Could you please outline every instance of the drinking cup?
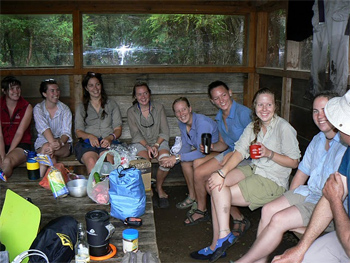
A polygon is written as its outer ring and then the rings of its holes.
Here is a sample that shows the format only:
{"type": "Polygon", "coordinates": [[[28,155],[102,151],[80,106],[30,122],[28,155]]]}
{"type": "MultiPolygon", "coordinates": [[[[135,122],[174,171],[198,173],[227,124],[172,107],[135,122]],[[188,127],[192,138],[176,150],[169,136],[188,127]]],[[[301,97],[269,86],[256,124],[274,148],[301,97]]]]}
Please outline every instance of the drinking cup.
{"type": "Polygon", "coordinates": [[[260,155],[260,153],[261,145],[255,144],[253,145],[251,145],[250,148],[250,157],[253,159],[259,159],[259,157],[256,157],[260,155]]]}
{"type": "Polygon", "coordinates": [[[203,133],[201,137],[203,148],[204,146],[204,154],[208,155],[209,153],[210,155],[211,141],[212,135],[209,133],[203,133]]]}

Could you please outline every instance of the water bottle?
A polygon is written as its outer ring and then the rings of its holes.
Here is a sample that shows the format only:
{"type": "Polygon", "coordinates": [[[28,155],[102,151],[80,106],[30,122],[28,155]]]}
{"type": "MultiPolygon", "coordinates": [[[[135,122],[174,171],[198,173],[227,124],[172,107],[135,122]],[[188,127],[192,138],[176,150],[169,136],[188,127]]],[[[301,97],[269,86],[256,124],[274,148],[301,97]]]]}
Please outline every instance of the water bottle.
{"type": "Polygon", "coordinates": [[[89,247],[87,240],[86,232],[84,227],[82,223],[78,223],[77,236],[77,241],[75,247],[75,262],[78,263],[88,263],[90,262],[89,247]]]}
{"type": "Polygon", "coordinates": [[[26,166],[27,164],[28,178],[30,180],[36,180],[40,178],[40,166],[38,162],[33,158],[36,157],[36,152],[32,151],[29,151],[27,155],[27,161],[26,166]]]}

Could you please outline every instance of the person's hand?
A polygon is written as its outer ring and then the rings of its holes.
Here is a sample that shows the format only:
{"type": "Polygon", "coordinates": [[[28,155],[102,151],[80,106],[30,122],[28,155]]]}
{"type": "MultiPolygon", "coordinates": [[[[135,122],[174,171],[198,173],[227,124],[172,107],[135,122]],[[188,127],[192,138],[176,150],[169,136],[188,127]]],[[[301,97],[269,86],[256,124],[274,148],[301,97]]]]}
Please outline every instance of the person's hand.
{"type": "Polygon", "coordinates": [[[327,180],[324,187],[322,192],[323,192],[324,197],[331,203],[333,203],[337,201],[342,201],[342,200],[344,193],[344,188],[341,176],[337,171],[335,174],[331,174],[327,180]]]}
{"type": "Polygon", "coordinates": [[[53,155],[54,151],[51,146],[49,146],[45,148],[44,153],[45,154],[49,156],[51,157],[49,158],[53,158],[53,155]]]}
{"type": "Polygon", "coordinates": [[[88,138],[90,142],[90,145],[93,147],[100,147],[100,143],[97,137],[93,135],[90,134],[88,138]]]}
{"type": "Polygon", "coordinates": [[[273,258],[272,263],[301,263],[304,257],[304,255],[296,246],[286,250],[282,255],[278,255],[273,258]]]}
{"type": "Polygon", "coordinates": [[[56,139],[51,143],[50,144],[50,148],[54,151],[56,151],[60,149],[61,148],[61,144],[60,140],[56,139]]]}
{"type": "Polygon", "coordinates": [[[214,172],[210,177],[208,180],[208,184],[210,191],[211,191],[217,187],[220,192],[222,188],[224,183],[224,178],[223,178],[216,172],[214,172]]]}
{"type": "Polygon", "coordinates": [[[174,155],[167,157],[163,157],[163,158],[159,160],[159,164],[164,167],[168,168],[172,168],[176,163],[176,156],[172,156],[174,155]]]}
{"type": "Polygon", "coordinates": [[[100,141],[100,145],[102,148],[106,148],[110,147],[111,144],[113,140],[111,137],[112,136],[108,136],[104,138],[100,141]]]}
{"type": "Polygon", "coordinates": [[[148,145],[145,146],[145,147],[147,151],[148,155],[149,158],[152,159],[154,158],[153,153],[152,147],[148,145]]]}
{"type": "Polygon", "coordinates": [[[261,145],[260,151],[260,155],[255,156],[258,158],[266,157],[270,157],[272,152],[271,150],[264,146],[261,142],[257,142],[256,144],[261,145]]]}
{"type": "Polygon", "coordinates": [[[155,146],[153,146],[151,147],[153,156],[155,158],[159,157],[158,156],[158,148],[155,146]]]}

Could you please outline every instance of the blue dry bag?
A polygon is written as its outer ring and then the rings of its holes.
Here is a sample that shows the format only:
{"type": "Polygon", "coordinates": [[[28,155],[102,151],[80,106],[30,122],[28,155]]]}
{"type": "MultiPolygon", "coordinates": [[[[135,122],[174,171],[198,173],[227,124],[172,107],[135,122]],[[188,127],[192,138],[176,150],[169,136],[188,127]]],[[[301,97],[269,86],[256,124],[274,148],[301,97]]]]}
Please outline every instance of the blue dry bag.
{"type": "Polygon", "coordinates": [[[139,217],[144,214],[146,205],[146,195],[144,185],[142,180],[141,171],[133,167],[131,168],[124,168],[120,166],[109,174],[110,184],[109,194],[111,206],[111,216],[119,219],[124,220],[128,217],[139,217]]]}

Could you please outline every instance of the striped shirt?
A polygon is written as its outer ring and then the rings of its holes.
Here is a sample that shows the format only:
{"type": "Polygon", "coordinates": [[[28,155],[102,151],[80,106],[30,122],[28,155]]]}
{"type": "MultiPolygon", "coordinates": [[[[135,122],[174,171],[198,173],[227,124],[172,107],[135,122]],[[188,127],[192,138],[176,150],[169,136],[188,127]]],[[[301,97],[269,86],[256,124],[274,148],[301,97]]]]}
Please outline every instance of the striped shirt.
{"type": "Polygon", "coordinates": [[[63,135],[69,136],[68,143],[72,143],[72,135],[71,131],[72,125],[72,115],[71,111],[68,106],[58,100],[57,106],[58,108],[53,118],[50,117],[50,115],[45,106],[45,100],[41,101],[43,102],[37,104],[34,108],[33,113],[34,115],[35,125],[38,135],[38,137],[35,142],[34,146],[36,150],[49,141],[45,138],[43,134],[47,129],[51,129],[52,135],[53,133],[54,138],[59,138],[63,135]]]}

